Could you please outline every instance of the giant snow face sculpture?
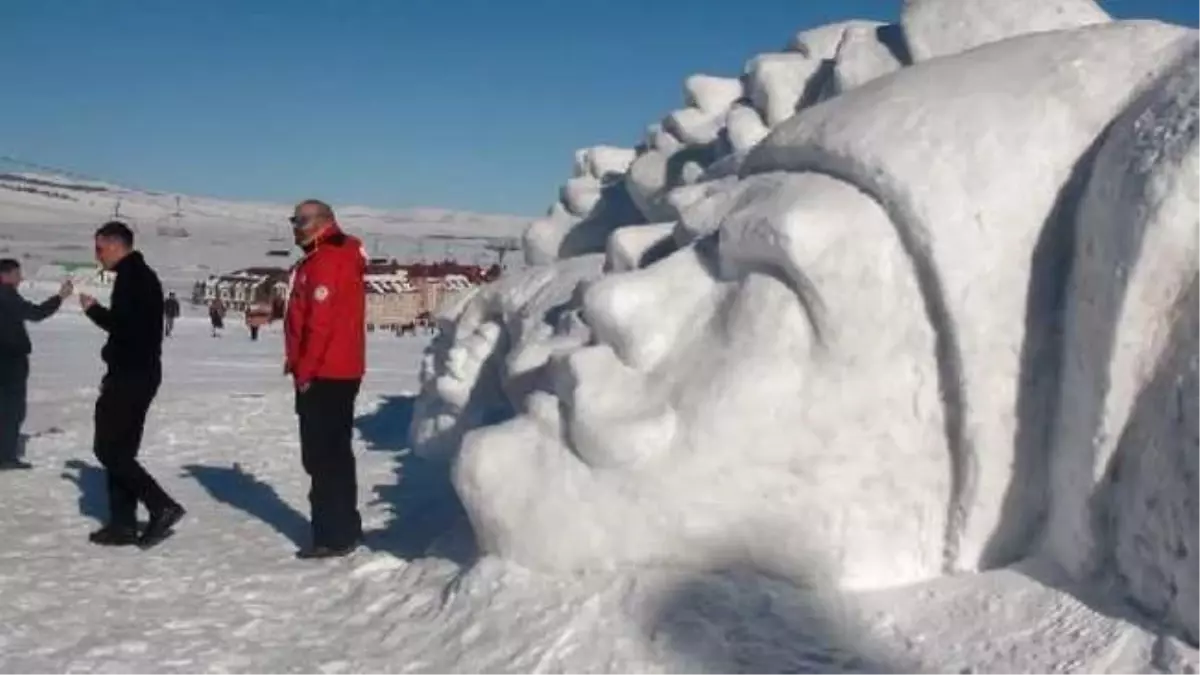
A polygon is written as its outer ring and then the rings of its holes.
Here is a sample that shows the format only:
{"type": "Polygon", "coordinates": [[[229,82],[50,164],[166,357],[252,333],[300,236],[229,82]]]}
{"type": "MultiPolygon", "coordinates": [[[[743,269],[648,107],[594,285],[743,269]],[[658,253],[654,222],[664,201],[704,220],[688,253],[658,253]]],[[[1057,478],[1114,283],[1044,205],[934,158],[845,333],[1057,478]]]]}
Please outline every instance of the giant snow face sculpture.
{"type": "Polygon", "coordinates": [[[532,562],[570,567],[750,553],[761,564],[817,578],[833,575],[866,585],[920,577],[940,569],[950,472],[934,363],[934,335],[922,314],[920,293],[897,236],[882,208],[849,184],[821,175],[777,173],[744,180],[717,235],[688,246],[639,271],[609,276],[587,290],[581,310],[594,342],[550,365],[553,394],[536,400],[527,416],[470,437],[459,461],[458,484],[489,545],[532,562]]]}
{"type": "Polygon", "coordinates": [[[678,229],[672,244],[648,247],[654,261],[590,284],[582,296],[572,342],[587,346],[554,354],[516,419],[468,434],[456,463],[454,480],[484,549],[535,566],[563,569],[660,563],[703,564],[747,560],[778,573],[854,587],[883,586],[1010,561],[1030,550],[1049,505],[1046,463],[1062,346],[1055,327],[1066,294],[1070,245],[1081,188],[1106,127],[1165,70],[1195,46],[1194,34],[1158,24],[1117,24],[1013,39],[912,67],[801,113],[778,128],[745,159],[740,178],[708,196],[712,221],[678,229]]]}

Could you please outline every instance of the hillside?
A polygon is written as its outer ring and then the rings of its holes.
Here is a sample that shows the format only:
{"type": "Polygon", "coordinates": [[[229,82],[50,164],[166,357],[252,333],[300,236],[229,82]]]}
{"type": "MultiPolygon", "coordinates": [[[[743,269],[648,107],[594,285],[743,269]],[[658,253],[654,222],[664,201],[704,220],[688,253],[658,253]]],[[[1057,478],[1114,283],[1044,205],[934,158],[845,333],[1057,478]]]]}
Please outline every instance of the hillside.
{"type": "MultiPolygon", "coordinates": [[[[0,255],[22,258],[32,273],[43,264],[91,263],[92,255],[90,235],[95,226],[115,216],[135,227],[139,246],[159,269],[167,285],[180,290],[213,272],[255,265],[286,265],[294,256],[287,219],[292,205],[235,201],[142,190],[59,175],[0,170],[0,255]],[[289,256],[269,255],[270,251],[286,251],[289,256]]],[[[528,220],[512,216],[481,214],[429,208],[391,210],[335,205],[344,228],[362,238],[373,255],[395,257],[405,260],[455,258],[465,262],[492,262],[495,258],[494,247],[513,246],[528,220]]]]}

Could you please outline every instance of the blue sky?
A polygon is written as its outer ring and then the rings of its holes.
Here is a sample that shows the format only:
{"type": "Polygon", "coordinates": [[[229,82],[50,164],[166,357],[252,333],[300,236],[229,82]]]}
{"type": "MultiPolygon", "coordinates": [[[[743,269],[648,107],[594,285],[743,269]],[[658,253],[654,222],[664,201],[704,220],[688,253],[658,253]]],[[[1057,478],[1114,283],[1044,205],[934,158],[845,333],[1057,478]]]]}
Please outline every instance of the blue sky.
{"type": "MultiPolygon", "coordinates": [[[[783,45],[796,29],[846,18],[894,19],[901,0],[448,0],[0,0],[0,63],[4,64],[4,95],[0,107],[0,154],[148,188],[214,196],[289,201],[315,194],[335,202],[385,206],[433,206],[526,214],[542,213],[567,175],[574,148],[601,143],[633,145],[647,124],[681,104],[681,80],[694,72],[735,75],[748,56],[783,45]]],[[[1194,0],[1108,0],[1101,3],[1114,15],[1155,17],[1195,26],[1199,7],[1194,0]]]]}

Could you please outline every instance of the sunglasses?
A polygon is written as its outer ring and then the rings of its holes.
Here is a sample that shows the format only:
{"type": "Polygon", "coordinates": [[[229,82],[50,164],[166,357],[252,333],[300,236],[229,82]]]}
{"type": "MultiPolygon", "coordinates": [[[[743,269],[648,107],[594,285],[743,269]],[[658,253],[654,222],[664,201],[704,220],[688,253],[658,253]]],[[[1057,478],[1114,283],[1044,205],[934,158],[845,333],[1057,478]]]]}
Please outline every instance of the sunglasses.
{"type": "Polygon", "coordinates": [[[287,219],[291,223],[292,227],[297,229],[304,228],[316,219],[312,216],[292,216],[287,219]]]}

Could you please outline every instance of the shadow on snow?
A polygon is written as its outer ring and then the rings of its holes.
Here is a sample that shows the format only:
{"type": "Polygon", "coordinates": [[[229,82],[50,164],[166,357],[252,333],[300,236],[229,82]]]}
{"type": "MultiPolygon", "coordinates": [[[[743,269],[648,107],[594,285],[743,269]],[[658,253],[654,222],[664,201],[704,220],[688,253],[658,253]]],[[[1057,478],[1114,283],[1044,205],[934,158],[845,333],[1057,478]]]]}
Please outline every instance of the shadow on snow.
{"type": "Polygon", "coordinates": [[[465,511],[450,481],[450,467],[448,463],[429,460],[410,453],[408,438],[414,412],[415,397],[408,395],[386,396],[375,410],[356,418],[355,426],[369,450],[396,453],[395,463],[396,481],[392,484],[375,486],[375,504],[386,504],[389,511],[389,522],[383,529],[367,533],[367,545],[373,549],[389,552],[406,559],[430,556],[446,558],[461,564],[469,563],[475,556],[474,538],[466,518],[465,511]]]}

